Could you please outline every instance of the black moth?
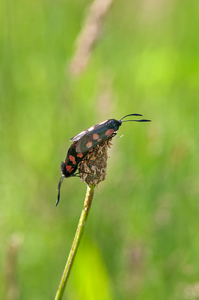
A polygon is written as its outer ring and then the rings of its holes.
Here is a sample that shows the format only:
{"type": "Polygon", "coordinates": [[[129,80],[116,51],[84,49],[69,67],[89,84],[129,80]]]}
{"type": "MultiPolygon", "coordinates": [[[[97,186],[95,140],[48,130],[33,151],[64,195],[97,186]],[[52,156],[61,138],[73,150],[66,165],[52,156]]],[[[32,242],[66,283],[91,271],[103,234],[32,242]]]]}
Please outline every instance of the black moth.
{"type": "Polygon", "coordinates": [[[59,181],[58,188],[58,192],[57,201],[55,206],[57,206],[59,202],[60,196],[60,188],[63,181],[64,177],[70,177],[78,175],[77,171],[78,165],[83,158],[87,155],[88,151],[93,148],[97,145],[108,139],[114,135],[116,135],[116,133],[123,122],[133,121],[140,122],[144,122],[151,121],[146,119],[136,120],[127,120],[121,121],[125,118],[129,116],[143,116],[140,114],[130,114],[125,116],[119,120],[113,119],[109,119],[103,122],[91,127],[88,129],[82,132],[70,139],[73,143],[68,150],[67,155],[65,161],[61,163],[61,171],[62,175],[59,181]]]}

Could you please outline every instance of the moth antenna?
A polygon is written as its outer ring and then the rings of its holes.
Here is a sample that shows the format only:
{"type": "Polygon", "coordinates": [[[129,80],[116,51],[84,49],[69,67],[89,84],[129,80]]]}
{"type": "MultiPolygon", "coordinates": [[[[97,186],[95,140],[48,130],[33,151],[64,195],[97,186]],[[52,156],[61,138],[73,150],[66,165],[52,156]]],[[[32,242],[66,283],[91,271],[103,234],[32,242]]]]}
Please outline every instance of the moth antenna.
{"type": "Polygon", "coordinates": [[[121,121],[123,122],[121,123],[130,121],[141,122],[151,122],[151,120],[143,119],[139,119],[141,120],[129,120],[121,121]]]}
{"type": "Polygon", "coordinates": [[[129,114],[125,116],[118,121],[120,121],[125,118],[129,116],[143,116],[140,114],[135,114],[137,113],[133,114],[129,114]]]}
{"type": "Polygon", "coordinates": [[[118,121],[120,121],[123,123],[124,122],[132,121],[139,122],[150,122],[151,120],[144,119],[138,120],[129,120],[121,121],[123,119],[129,116],[143,116],[140,114],[130,114],[125,116],[118,121]]]}
{"type": "Polygon", "coordinates": [[[61,176],[59,181],[57,189],[58,191],[57,202],[56,200],[55,208],[58,204],[60,199],[60,190],[62,182],[63,182],[64,176],[61,176]]]}

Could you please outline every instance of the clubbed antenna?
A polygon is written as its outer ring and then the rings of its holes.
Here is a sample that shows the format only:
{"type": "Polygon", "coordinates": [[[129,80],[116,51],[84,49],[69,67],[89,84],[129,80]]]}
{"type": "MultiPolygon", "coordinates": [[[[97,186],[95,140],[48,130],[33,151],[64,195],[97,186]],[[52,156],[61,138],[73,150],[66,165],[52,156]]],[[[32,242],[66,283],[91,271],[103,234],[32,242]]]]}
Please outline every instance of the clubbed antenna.
{"type": "Polygon", "coordinates": [[[129,114],[125,116],[119,120],[119,121],[123,122],[121,123],[130,121],[143,122],[150,122],[151,120],[144,119],[136,120],[130,120],[120,121],[129,116],[143,116],[140,114],[129,114]]]}

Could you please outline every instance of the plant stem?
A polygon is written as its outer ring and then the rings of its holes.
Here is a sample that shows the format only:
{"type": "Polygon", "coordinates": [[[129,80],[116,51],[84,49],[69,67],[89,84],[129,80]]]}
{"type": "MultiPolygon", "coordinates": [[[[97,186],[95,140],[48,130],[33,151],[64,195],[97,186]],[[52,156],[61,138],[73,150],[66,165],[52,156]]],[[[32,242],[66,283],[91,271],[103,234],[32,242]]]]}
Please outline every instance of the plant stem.
{"type": "Polygon", "coordinates": [[[65,288],[67,280],[69,276],[70,272],[80,241],[81,238],[83,234],[84,228],[86,224],[87,219],[92,202],[94,191],[95,185],[91,186],[92,187],[87,186],[87,190],[83,208],[79,221],[75,235],[73,242],[64,271],[55,297],[55,300],[61,300],[64,293],[65,288]]]}

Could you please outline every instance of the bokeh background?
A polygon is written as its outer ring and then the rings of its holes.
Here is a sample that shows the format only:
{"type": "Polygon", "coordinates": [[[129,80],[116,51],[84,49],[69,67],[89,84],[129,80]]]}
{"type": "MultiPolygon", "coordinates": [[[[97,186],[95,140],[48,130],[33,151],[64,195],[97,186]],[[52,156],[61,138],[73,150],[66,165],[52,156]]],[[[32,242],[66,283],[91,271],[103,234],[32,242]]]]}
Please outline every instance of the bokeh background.
{"type": "Polygon", "coordinates": [[[86,185],[77,178],[65,179],[62,186],[60,204],[55,208],[57,183],[60,177],[60,162],[64,159],[70,144],[69,139],[81,131],[109,118],[120,118],[129,113],[142,113],[145,118],[151,119],[152,123],[124,123],[117,134],[123,138],[114,138],[109,160],[106,180],[100,184],[96,190],[88,221],[65,292],[64,299],[83,300],[141,300],[145,299],[186,300],[199,299],[199,162],[198,123],[199,65],[199,43],[198,32],[199,4],[198,0],[187,1],[145,0],[106,1],[70,0],[66,1],[32,0],[2,0],[0,4],[0,60],[0,162],[0,298],[11,300],[25,299],[34,300],[54,299],[76,228],[86,192],[86,185]]]}

